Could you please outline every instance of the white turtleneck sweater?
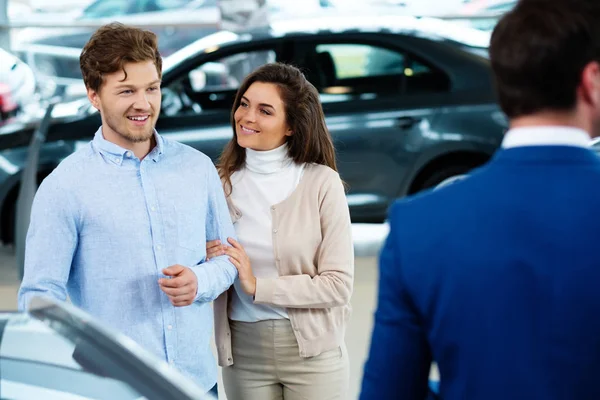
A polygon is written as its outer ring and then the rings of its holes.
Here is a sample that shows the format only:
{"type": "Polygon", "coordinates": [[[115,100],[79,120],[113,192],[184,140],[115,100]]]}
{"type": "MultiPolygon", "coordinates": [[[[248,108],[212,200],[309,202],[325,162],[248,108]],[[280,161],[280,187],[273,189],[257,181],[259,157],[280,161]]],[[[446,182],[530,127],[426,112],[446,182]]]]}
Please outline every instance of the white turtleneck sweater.
{"type": "MultiPolygon", "coordinates": [[[[231,194],[232,200],[243,216],[235,224],[236,235],[250,259],[254,275],[258,278],[275,278],[279,277],[275,261],[272,238],[272,222],[271,207],[285,200],[296,188],[302,176],[304,166],[296,164],[287,156],[287,144],[269,151],[256,151],[246,148],[246,163],[244,168],[232,174],[231,180],[233,189],[231,194]]],[[[253,322],[271,319],[289,318],[286,309],[259,304],[254,304],[252,297],[244,293],[238,279],[234,284],[234,290],[229,307],[229,318],[236,321],[253,322]]]]}

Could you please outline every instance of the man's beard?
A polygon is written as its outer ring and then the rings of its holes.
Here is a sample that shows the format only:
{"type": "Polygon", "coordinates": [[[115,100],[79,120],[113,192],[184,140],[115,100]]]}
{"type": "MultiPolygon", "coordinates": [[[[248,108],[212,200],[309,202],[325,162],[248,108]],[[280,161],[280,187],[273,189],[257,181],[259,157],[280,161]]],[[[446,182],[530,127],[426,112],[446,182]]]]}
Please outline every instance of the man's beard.
{"type": "Polygon", "coordinates": [[[152,124],[147,129],[147,131],[141,131],[136,134],[131,133],[126,129],[119,129],[108,119],[107,124],[111,129],[115,133],[131,143],[140,143],[145,142],[151,139],[153,135],[155,125],[150,122],[148,123],[152,124]]]}
{"type": "Polygon", "coordinates": [[[118,134],[127,140],[132,143],[139,143],[148,141],[152,136],[153,134],[153,127],[148,133],[144,132],[142,134],[138,135],[131,135],[131,134],[127,132],[123,133],[124,132],[114,131],[118,134]]]}

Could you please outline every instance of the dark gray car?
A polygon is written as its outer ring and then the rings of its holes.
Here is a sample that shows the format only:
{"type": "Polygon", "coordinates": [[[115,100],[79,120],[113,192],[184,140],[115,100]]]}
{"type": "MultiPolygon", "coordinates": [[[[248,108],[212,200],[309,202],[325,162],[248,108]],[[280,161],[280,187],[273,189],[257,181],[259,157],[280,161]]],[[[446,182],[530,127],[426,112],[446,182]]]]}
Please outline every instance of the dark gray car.
{"type": "MultiPolygon", "coordinates": [[[[505,119],[495,103],[486,48],[490,34],[433,19],[394,16],[371,18],[326,18],[283,22],[266,31],[242,33],[220,32],[201,39],[170,56],[164,62],[162,114],[156,127],[161,134],[192,146],[216,160],[227,141],[232,137],[230,110],[237,87],[245,75],[266,62],[281,61],[292,63],[302,68],[321,94],[328,125],[336,145],[341,176],[350,188],[347,195],[353,222],[379,222],[385,219],[387,209],[392,200],[432,187],[450,177],[462,174],[486,162],[500,144],[505,126],[505,119]]],[[[100,118],[83,100],[78,111],[75,103],[62,105],[49,129],[48,140],[41,150],[39,178],[43,178],[65,157],[91,138],[100,124],[100,118]]],[[[26,147],[33,133],[33,126],[14,124],[0,131],[0,171],[1,237],[6,242],[12,240],[15,201],[21,172],[26,156],[26,147]]]]}

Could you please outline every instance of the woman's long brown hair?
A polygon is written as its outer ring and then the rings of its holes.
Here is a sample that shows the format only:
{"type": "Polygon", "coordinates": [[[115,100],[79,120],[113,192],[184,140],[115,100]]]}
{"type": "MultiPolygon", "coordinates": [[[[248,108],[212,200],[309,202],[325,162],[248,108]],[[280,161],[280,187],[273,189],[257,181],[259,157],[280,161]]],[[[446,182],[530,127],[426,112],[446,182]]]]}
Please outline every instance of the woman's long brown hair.
{"type": "Polygon", "coordinates": [[[225,192],[228,197],[232,192],[231,175],[244,166],[246,153],[244,149],[237,142],[234,114],[240,105],[242,97],[253,83],[257,82],[274,84],[278,87],[280,95],[284,105],[286,121],[293,134],[287,138],[288,156],[297,163],[312,163],[325,165],[337,171],[333,141],[325,123],[325,118],[318,92],[297,67],[281,63],[270,63],[259,68],[246,77],[238,90],[231,112],[231,122],[234,135],[222,152],[217,166],[221,180],[224,181],[225,192]]]}

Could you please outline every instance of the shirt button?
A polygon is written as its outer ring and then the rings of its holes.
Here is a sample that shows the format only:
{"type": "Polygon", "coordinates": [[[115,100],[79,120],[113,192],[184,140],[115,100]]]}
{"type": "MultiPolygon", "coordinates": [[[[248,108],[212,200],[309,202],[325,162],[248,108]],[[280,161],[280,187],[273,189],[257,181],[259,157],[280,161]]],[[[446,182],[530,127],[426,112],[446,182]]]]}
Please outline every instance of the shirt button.
{"type": "Polygon", "coordinates": [[[276,208],[277,207],[273,206],[272,205],[271,210],[275,211],[273,210],[276,210],[276,208]]]}
{"type": "Polygon", "coordinates": [[[172,325],[168,325],[167,329],[168,327],[168,330],[172,330],[172,325]]]}
{"type": "Polygon", "coordinates": [[[230,357],[227,359],[230,363],[232,360],[232,358],[230,357]]]}
{"type": "Polygon", "coordinates": [[[121,162],[120,161],[120,158],[116,158],[113,160],[117,163],[121,162]]]}
{"type": "Polygon", "coordinates": [[[151,207],[151,211],[156,211],[156,208],[155,207],[151,207]]]}
{"type": "Polygon", "coordinates": [[[170,365],[174,365],[174,360],[170,360],[169,363],[170,365]]]}
{"type": "Polygon", "coordinates": [[[158,245],[157,248],[157,250],[161,250],[162,248],[162,246],[158,245]]]}
{"type": "Polygon", "coordinates": [[[229,337],[230,335],[229,331],[228,333],[227,331],[226,336],[229,337]]]}
{"type": "Polygon", "coordinates": [[[277,229],[273,229],[273,233],[275,233],[276,234],[278,230],[277,229]]]}

